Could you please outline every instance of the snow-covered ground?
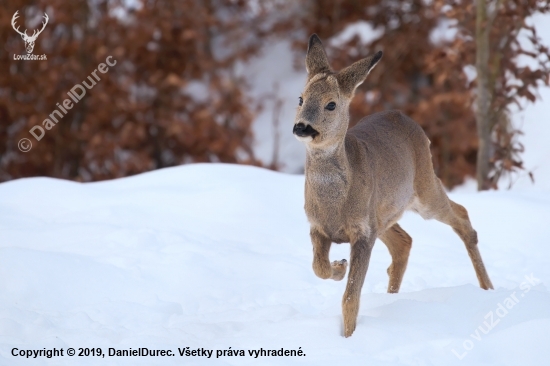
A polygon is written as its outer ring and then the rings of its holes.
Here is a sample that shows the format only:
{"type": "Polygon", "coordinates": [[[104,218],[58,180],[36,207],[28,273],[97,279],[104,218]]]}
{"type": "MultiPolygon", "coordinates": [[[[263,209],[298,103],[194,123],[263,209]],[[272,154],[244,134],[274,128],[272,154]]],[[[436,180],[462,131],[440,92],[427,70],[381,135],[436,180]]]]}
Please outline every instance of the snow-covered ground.
{"type": "MultiPolygon", "coordinates": [[[[30,178],[0,184],[0,365],[113,365],[294,365],[547,365],[550,358],[550,233],[547,222],[550,215],[550,192],[524,192],[506,191],[450,195],[453,199],[467,207],[480,239],[480,249],[496,290],[481,291],[463,244],[449,227],[434,221],[425,221],[413,214],[407,214],[400,223],[413,236],[413,249],[400,294],[385,294],[390,257],[385,246],[377,241],[362,295],[358,327],[351,339],[342,338],[340,305],[345,283],[316,278],[311,268],[312,251],[303,206],[303,176],[283,174],[252,167],[216,164],[199,164],[172,168],[107,182],[83,184],[46,178],[30,178]],[[102,347],[102,351],[143,348],[172,350],[177,356],[157,357],[65,357],[29,359],[11,354],[20,350],[56,349],[102,347]],[[305,356],[253,357],[247,352],[260,349],[304,351],[305,356]],[[179,356],[178,348],[213,350],[212,357],[179,356]],[[216,356],[218,350],[243,350],[247,356],[216,356]]],[[[330,260],[349,258],[349,244],[333,245],[330,260]]]]}
{"type": "MultiPolygon", "coordinates": [[[[363,290],[358,326],[352,338],[341,337],[341,298],[346,282],[323,281],[312,274],[309,229],[303,210],[303,176],[277,173],[257,168],[217,164],[183,166],[107,182],[84,184],[44,178],[23,179],[0,184],[0,365],[121,365],[404,365],[547,365],[550,359],[550,231],[546,225],[550,214],[550,89],[540,89],[542,100],[514,115],[515,124],[523,123],[526,167],[535,171],[535,186],[524,175],[510,191],[474,193],[471,182],[451,193],[451,198],[467,207],[480,239],[480,250],[496,290],[481,291],[463,244],[448,226],[407,213],[400,223],[413,237],[413,248],[400,294],[385,294],[390,257],[385,246],[377,241],[363,290]],[[67,356],[70,347],[79,352],[79,348],[100,348],[105,355],[111,349],[124,350],[141,348],[171,350],[176,356],[156,357],[67,356]],[[13,352],[64,349],[64,357],[28,359],[13,352]],[[256,358],[248,353],[261,349],[303,351],[303,356],[263,356],[256,358]],[[184,348],[212,350],[212,356],[179,356],[184,348]],[[246,356],[227,356],[229,351],[243,350],[246,356]]],[[[305,71],[293,69],[289,44],[279,40],[245,68],[257,98],[277,93],[283,103],[279,120],[281,162],[285,172],[300,172],[304,159],[303,146],[290,134],[297,100],[305,81],[305,71]]],[[[257,138],[256,154],[268,165],[271,161],[273,145],[273,101],[269,101],[254,125],[257,138]]],[[[531,19],[546,43],[550,44],[550,15],[531,19]]],[[[349,244],[332,245],[331,260],[349,258],[349,244]]]]}

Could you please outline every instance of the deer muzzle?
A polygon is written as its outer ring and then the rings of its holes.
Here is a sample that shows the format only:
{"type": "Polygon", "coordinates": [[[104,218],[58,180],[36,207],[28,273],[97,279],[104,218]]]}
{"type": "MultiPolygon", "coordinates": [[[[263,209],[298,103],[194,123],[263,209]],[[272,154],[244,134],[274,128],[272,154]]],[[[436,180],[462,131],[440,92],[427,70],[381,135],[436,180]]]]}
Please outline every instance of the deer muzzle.
{"type": "Polygon", "coordinates": [[[295,124],[293,129],[293,133],[297,138],[299,140],[303,140],[310,141],[314,139],[320,133],[310,126],[312,125],[306,125],[303,123],[298,123],[296,124],[295,124]]]}

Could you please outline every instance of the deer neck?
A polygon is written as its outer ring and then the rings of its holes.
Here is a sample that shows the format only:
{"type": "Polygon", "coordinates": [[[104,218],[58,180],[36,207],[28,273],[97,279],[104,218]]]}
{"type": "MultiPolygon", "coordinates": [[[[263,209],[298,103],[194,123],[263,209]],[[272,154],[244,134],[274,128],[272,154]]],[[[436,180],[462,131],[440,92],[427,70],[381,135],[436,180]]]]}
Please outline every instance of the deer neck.
{"type": "Polygon", "coordinates": [[[306,150],[306,162],[305,171],[306,181],[312,191],[326,192],[328,185],[332,185],[336,189],[342,193],[346,191],[350,180],[350,174],[351,172],[344,139],[332,145],[321,147],[316,147],[308,146],[306,150]]]}

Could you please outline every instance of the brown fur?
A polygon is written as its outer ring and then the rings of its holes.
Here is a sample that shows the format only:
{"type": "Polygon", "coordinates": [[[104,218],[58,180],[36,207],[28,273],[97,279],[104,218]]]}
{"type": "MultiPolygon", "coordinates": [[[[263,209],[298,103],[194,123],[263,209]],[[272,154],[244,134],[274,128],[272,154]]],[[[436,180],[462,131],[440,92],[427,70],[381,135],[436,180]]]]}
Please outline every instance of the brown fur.
{"type": "Polygon", "coordinates": [[[310,39],[306,61],[308,80],[302,96],[304,104],[298,109],[295,124],[310,125],[318,134],[312,137],[296,135],[298,139],[305,142],[307,153],[305,171],[305,211],[311,226],[310,234],[313,246],[313,269],[318,278],[340,280],[345,276],[347,264],[345,260],[329,263],[330,243],[350,242],[351,248],[348,282],[343,298],[344,337],[350,337],[355,330],[361,290],[366,274],[375,238],[380,238],[387,246],[392,257],[392,263],[388,269],[389,280],[388,292],[398,292],[407,265],[412,239],[397,223],[405,210],[413,210],[426,219],[433,218],[451,226],[464,242],[472,262],[481,288],[488,289],[492,287],[477,246],[477,235],[470,222],[465,208],[449,199],[433,170],[428,138],[418,124],[398,111],[386,111],[365,117],[354,127],[348,130],[349,118],[349,104],[356,88],[360,84],[382,56],[381,52],[359,61],[337,73],[331,71],[325,52],[318,37],[314,34],[310,39]],[[330,101],[337,103],[334,111],[325,108],[330,101]]]}

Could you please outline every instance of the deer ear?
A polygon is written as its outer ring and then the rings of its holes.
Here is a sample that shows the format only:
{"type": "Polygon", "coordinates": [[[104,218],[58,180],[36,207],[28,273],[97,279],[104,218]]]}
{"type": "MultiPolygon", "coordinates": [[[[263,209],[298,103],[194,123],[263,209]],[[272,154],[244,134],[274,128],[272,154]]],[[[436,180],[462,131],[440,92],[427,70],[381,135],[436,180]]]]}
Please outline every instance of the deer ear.
{"type": "Polygon", "coordinates": [[[370,71],[371,71],[381,58],[383,54],[381,50],[374,55],[366,58],[365,58],[354,63],[341,71],[336,75],[340,90],[343,94],[349,97],[353,96],[355,90],[365,79],[370,71]]]}
{"type": "Polygon", "coordinates": [[[327,56],[324,49],[321,41],[319,37],[314,33],[309,40],[307,53],[306,58],[306,68],[310,78],[311,77],[321,72],[330,71],[330,67],[327,56]]]}

